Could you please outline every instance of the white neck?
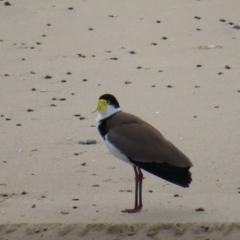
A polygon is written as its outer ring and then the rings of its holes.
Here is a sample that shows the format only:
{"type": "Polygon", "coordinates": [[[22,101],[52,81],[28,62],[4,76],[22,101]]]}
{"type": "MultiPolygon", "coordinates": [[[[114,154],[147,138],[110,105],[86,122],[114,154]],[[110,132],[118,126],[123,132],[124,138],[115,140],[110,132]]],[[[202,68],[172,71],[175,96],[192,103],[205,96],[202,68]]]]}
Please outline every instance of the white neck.
{"type": "Polygon", "coordinates": [[[99,126],[100,121],[107,118],[116,113],[122,110],[120,109],[122,108],[115,108],[114,106],[108,105],[108,107],[106,113],[99,112],[97,117],[96,120],[96,121],[99,126]]]}

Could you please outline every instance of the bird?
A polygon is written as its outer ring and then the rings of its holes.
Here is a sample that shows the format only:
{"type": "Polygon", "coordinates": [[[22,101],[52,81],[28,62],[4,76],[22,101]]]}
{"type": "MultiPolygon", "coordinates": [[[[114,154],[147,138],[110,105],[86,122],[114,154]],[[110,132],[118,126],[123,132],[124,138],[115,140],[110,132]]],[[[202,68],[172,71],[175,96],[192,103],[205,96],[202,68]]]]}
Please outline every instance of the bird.
{"type": "Polygon", "coordinates": [[[191,173],[189,170],[193,165],[189,158],[168,140],[154,127],[137,116],[122,111],[118,101],[114,95],[107,93],[100,96],[98,102],[97,106],[92,112],[98,112],[96,120],[98,130],[105,143],[106,146],[110,152],[116,157],[133,166],[135,177],[135,199],[134,208],[122,210],[122,212],[129,213],[135,213],[141,211],[143,206],[142,201],[142,188],[143,176],[142,169],[156,176],[179,186],[186,188],[188,188],[192,180],[191,173]]]}

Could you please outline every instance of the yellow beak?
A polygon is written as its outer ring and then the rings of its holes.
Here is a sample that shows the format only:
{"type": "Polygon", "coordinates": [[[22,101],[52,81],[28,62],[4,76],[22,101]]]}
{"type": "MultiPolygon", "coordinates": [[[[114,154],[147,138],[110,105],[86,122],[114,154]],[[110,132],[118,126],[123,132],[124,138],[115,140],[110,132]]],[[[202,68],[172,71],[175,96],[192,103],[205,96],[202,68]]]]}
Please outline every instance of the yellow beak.
{"type": "Polygon", "coordinates": [[[99,106],[98,106],[91,112],[94,113],[97,111],[99,111],[99,106]]]}

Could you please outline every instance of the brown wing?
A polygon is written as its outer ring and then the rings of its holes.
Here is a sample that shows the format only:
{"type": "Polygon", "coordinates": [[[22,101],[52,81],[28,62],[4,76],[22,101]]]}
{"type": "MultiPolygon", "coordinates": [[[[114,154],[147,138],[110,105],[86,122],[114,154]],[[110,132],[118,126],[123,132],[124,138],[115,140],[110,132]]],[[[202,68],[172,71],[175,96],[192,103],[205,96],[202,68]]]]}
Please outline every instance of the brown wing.
{"type": "Polygon", "coordinates": [[[188,158],[170,142],[163,137],[162,134],[150,125],[137,117],[133,115],[121,112],[119,112],[112,117],[109,122],[108,126],[109,130],[108,135],[108,140],[129,158],[135,161],[142,162],[152,162],[161,163],[165,162],[174,166],[181,167],[191,167],[192,164],[188,158]]]}

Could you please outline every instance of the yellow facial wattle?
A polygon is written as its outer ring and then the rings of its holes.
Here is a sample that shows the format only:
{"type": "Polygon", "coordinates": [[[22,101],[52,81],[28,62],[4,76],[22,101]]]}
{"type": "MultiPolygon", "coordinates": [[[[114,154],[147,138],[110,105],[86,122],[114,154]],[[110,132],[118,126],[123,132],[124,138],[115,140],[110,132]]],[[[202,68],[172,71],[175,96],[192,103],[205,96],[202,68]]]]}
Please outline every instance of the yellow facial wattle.
{"type": "Polygon", "coordinates": [[[104,100],[105,99],[100,99],[98,102],[98,106],[96,107],[97,108],[92,111],[95,112],[97,111],[103,113],[103,114],[106,113],[108,105],[109,104],[108,101],[104,100]]]}

